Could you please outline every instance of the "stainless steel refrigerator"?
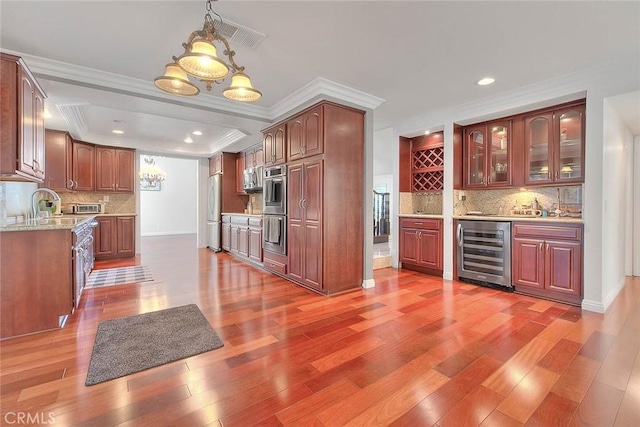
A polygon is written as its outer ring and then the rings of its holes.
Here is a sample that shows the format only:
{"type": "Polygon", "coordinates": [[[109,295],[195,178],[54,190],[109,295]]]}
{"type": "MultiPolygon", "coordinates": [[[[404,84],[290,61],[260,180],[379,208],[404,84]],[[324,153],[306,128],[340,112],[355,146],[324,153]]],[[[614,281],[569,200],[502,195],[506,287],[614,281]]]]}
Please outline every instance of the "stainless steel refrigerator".
{"type": "Polygon", "coordinates": [[[207,231],[207,246],[211,249],[217,252],[221,250],[221,206],[222,202],[221,191],[221,174],[216,174],[208,178],[208,202],[207,231]]]}

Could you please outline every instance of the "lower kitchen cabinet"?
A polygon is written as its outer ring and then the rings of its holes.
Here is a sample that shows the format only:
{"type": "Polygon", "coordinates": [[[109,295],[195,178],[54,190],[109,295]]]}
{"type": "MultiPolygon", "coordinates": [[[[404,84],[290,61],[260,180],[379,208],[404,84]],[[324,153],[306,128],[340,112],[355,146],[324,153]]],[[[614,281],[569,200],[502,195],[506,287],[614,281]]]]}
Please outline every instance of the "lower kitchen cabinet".
{"type": "Polygon", "coordinates": [[[95,236],[94,251],[96,259],[113,258],[123,258],[135,256],[135,216],[98,216],[96,219],[98,223],[95,236]]]}
{"type": "Polygon", "coordinates": [[[554,224],[542,225],[526,223],[512,223],[512,282],[516,292],[542,297],[576,305],[580,304],[583,296],[582,287],[582,224],[554,224]]]}
{"type": "Polygon", "coordinates": [[[222,215],[222,249],[235,255],[244,261],[249,261],[261,264],[263,259],[262,242],[262,218],[258,216],[250,216],[239,214],[235,215],[222,215]]]}
{"type": "Polygon", "coordinates": [[[400,260],[403,268],[414,269],[427,272],[441,272],[443,268],[442,227],[443,219],[422,218],[400,218],[400,260]]]}
{"type": "Polygon", "coordinates": [[[28,231],[2,232],[0,250],[0,293],[2,293],[0,315],[0,339],[60,328],[61,320],[72,313],[73,307],[72,285],[73,281],[72,259],[73,233],[69,230],[38,230],[28,231]]]}

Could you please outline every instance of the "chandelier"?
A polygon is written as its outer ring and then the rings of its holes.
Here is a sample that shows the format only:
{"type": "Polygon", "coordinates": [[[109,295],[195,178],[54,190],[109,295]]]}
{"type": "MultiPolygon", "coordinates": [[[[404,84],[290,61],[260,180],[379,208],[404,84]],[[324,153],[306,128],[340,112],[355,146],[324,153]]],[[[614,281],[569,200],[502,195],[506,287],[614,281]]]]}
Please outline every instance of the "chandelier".
{"type": "Polygon", "coordinates": [[[139,175],[141,184],[145,184],[148,186],[154,186],[165,180],[167,174],[159,168],[155,163],[155,160],[151,157],[145,157],[144,160],[146,164],[143,166],[139,172],[139,175]]]}
{"type": "Polygon", "coordinates": [[[186,43],[181,44],[186,51],[180,56],[172,58],[174,62],[167,64],[164,75],[155,78],[154,83],[159,89],[175,95],[190,96],[196,95],[200,92],[199,88],[188,80],[189,75],[205,83],[208,91],[210,91],[214,83],[222,83],[229,73],[233,73],[230,87],[223,90],[223,96],[233,101],[248,102],[254,102],[261,98],[262,93],[253,88],[248,75],[244,73],[245,66],[238,66],[234,60],[235,53],[231,48],[225,37],[216,30],[211,12],[222,19],[217,13],[212,10],[212,0],[207,0],[205,20],[202,30],[193,31],[188,38],[186,43]],[[224,44],[223,54],[228,58],[228,63],[218,57],[214,41],[224,44]]]}

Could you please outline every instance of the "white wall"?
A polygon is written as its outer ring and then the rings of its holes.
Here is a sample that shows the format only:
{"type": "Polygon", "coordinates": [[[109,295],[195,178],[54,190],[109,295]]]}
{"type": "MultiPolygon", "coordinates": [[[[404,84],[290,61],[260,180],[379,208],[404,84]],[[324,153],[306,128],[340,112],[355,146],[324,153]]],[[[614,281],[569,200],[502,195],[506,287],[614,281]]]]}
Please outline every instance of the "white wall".
{"type": "MultiPolygon", "coordinates": [[[[162,183],[160,191],[140,191],[140,212],[141,236],[188,234],[197,232],[197,194],[198,190],[197,177],[198,161],[194,159],[187,159],[156,156],[152,156],[155,160],[156,165],[167,174],[166,180],[162,183]]],[[[141,153],[139,168],[143,167],[145,155],[141,153]]]]}
{"type": "Polygon", "coordinates": [[[633,187],[634,212],[633,219],[633,232],[632,271],[634,276],[640,276],[640,136],[636,136],[634,139],[634,150],[633,187]]]}
{"type": "Polygon", "coordinates": [[[627,198],[628,174],[632,172],[628,168],[629,149],[634,138],[605,98],[604,102],[603,133],[603,155],[602,160],[603,166],[603,189],[609,189],[603,192],[602,207],[603,222],[602,227],[603,240],[602,247],[602,263],[603,269],[602,296],[605,306],[609,305],[625,284],[625,260],[627,236],[632,234],[627,232],[627,214],[632,208],[632,200],[627,198]]]}

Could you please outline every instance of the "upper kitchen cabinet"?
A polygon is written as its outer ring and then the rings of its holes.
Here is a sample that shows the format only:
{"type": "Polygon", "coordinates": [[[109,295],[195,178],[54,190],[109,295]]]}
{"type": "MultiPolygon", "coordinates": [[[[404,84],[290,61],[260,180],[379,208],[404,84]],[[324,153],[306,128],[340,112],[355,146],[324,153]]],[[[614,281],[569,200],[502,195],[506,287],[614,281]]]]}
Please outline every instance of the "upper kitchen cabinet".
{"type": "Polygon", "coordinates": [[[525,165],[525,184],[545,184],[578,183],[584,182],[584,141],[585,105],[581,103],[554,110],[548,110],[525,116],[524,123],[525,165]]]}
{"type": "Polygon", "coordinates": [[[45,149],[46,157],[45,168],[46,172],[43,186],[58,191],[70,190],[73,183],[71,180],[72,173],[71,169],[72,163],[72,139],[68,132],[55,130],[45,129],[45,149]]]}
{"type": "Polygon", "coordinates": [[[96,146],[96,185],[95,187],[96,191],[102,191],[132,193],[134,192],[134,150],[115,148],[103,146],[96,146]]]}
{"type": "Polygon", "coordinates": [[[0,155],[0,174],[5,177],[17,178],[30,181],[43,182],[45,177],[44,93],[22,59],[16,56],[1,53],[1,76],[0,80],[1,100],[1,118],[2,126],[0,130],[2,149],[0,155]]]}
{"type": "Polygon", "coordinates": [[[507,187],[512,185],[512,179],[511,172],[513,164],[512,159],[512,153],[511,120],[504,120],[465,127],[463,154],[465,161],[465,188],[470,189],[474,188],[507,187]]]}
{"type": "Polygon", "coordinates": [[[245,161],[244,168],[251,168],[258,167],[264,165],[264,152],[262,143],[252,147],[244,151],[245,161]]]}
{"type": "Polygon", "coordinates": [[[210,158],[209,159],[209,176],[215,175],[215,174],[219,173],[223,173],[223,158],[222,153],[218,153],[218,154],[210,158]]]}
{"type": "Polygon", "coordinates": [[[71,190],[86,191],[95,191],[95,146],[89,143],[73,140],[71,154],[71,182],[69,185],[71,190]]]}
{"type": "Polygon", "coordinates": [[[263,148],[264,166],[274,166],[286,163],[285,151],[286,135],[286,124],[283,123],[263,131],[263,148]]]}
{"type": "Polygon", "coordinates": [[[287,159],[291,161],[323,153],[323,114],[322,105],[311,109],[293,118],[287,122],[287,159]]]}

